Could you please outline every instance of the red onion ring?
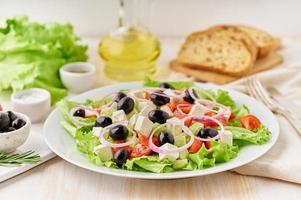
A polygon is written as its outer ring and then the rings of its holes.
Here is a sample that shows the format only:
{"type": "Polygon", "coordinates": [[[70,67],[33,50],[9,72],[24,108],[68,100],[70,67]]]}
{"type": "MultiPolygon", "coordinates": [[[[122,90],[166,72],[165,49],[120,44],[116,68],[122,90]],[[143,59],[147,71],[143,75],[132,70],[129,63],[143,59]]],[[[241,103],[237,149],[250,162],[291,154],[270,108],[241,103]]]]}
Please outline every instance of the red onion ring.
{"type": "Polygon", "coordinates": [[[69,112],[69,116],[71,120],[72,118],[72,122],[73,121],[77,124],[81,126],[93,126],[94,124],[94,122],[89,123],[83,122],[79,120],[78,120],[76,116],[73,116],[75,112],[79,109],[89,110],[90,111],[95,112],[96,117],[99,117],[99,113],[93,109],[85,106],[77,106],[73,107],[69,112]]]}
{"type": "MultiPolygon", "coordinates": [[[[220,119],[225,118],[229,119],[229,118],[231,114],[231,110],[227,107],[219,103],[203,99],[201,99],[194,95],[193,88],[189,88],[188,91],[191,97],[197,102],[206,106],[210,105],[209,106],[222,108],[221,111],[223,112],[218,111],[218,114],[215,116],[213,116],[217,119],[220,119]]],[[[209,110],[214,112],[214,110],[211,109],[209,110]]]]}
{"type": "Polygon", "coordinates": [[[109,146],[114,148],[118,148],[128,146],[134,143],[135,143],[136,137],[137,136],[135,131],[131,129],[128,127],[127,127],[133,134],[133,135],[127,142],[115,144],[116,143],[112,143],[108,141],[104,138],[104,134],[106,133],[107,129],[108,129],[114,126],[122,124],[120,125],[128,124],[124,122],[122,123],[118,123],[112,124],[104,128],[99,137],[99,139],[101,143],[102,144],[106,146],[109,146]]]}
{"type": "Polygon", "coordinates": [[[149,138],[149,146],[151,149],[153,151],[157,153],[178,153],[189,148],[193,143],[194,141],[194,136],[190,129],[185,126],[182,126],[182,129],[186,135],[190,136],[190,139],[188,143],[180,147],[178,147],[175,149],[170,150],[162,149],[162,148],[157,146],[154,144],[152,139],[155,132],[159,129],[167,125],[166,124],[166,123],[159,126],[155,129],[152,132],[149,138]]]}
{"type": "Polygon", "coordinates": [[[208,100],[201,99],[197,99],[197,102],[204,105],[205,103],[205,106],[208,105],[215,107],[217,107],[221,108],[218,112],[218,114],[214,117],[220,119],[221,115],[222,115],[228,119],[229,118],[231,114],[231,110],[227,107],[219,103],[210,101],[208,100]]]}
{"type": "Polygon", "coordinates": [[[212,141],[218,139],[220,137],[220,133],[223,133],[224,131],[224,127],[222,123],[216,119],[212,117],[206,116],[203,116],[199,117],[187,117],[183,119],[184,121],[188,119],[186,118],[192,118],[192,121],[200,122],[200,123],[213,121],[214,122],[218,124],[218,125],[221,129],[222,130],[218,131],[218,135],[212,138],[210,138],[206,139],[195,136],[193,137],[196,139],[202,141],[212,141]]]}

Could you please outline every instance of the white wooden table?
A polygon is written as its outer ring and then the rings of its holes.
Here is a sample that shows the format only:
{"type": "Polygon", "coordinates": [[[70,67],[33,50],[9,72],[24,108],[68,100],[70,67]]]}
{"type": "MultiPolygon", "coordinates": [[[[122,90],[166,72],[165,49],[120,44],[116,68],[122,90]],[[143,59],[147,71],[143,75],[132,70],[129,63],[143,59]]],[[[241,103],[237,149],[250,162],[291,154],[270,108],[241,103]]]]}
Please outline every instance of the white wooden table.
{"type": "MultiPolygon", "coordinates": [[[[277,199],[300,199],[301,195],[301,185],[265,178],[244,176],[230,172],[225,172],[208,176],[185,179],[157,181],[121,178],[99,174],[85,170],[68,163],[60,158],[55,158],[29,171],[0,184],[0,200],[29,199],[33,200],[37,199],[64,200],[70,199],[74,200],[81,199],[177,199],[277,199]]],[[[174,57],[181,40],[165,39],[162,42],[162,54],[158,68],[161,70],[157,77],[167,77],[170,72],[166,67],[166,63],[174,57]]],[[[101,73],[101,64],[96,52],[98,40],[94,38],[90,38],[86,40],[90,46],[89,53],[91,62],[99,67],[99,76],[97,85],[105,85],[113,82],[103,77],[101,73]]]]}

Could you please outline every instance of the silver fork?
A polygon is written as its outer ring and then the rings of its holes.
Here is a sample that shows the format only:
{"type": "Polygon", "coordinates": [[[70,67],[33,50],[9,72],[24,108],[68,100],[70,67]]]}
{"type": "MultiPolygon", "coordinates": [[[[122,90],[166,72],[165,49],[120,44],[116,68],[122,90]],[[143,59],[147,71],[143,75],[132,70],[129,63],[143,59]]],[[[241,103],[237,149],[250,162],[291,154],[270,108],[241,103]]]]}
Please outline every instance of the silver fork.
{"type": "Polygon", "coordinates": [[[251,77],[253,78],[247,78],[246,81],[247,85],[247,89],[250,95],[257,99],[261,101],[272,111],[276,114],[282,115],[282,116],[288,120],[288,121],[301,137],[301,128],[297,125],[301,123],[301,121],[296,118],[292,116],[290,112],[278,103],[272,100],[269,95],[260,82],[256,77],[251,77]]]}

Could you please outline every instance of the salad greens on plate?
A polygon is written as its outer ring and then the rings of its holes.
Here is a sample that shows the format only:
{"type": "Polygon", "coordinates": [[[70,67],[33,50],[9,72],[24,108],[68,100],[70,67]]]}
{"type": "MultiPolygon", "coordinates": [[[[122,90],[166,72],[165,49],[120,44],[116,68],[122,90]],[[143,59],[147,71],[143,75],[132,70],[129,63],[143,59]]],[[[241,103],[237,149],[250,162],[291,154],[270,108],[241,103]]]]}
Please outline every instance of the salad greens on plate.
{"type": "Polygon", "coordinates": [[[257,117],[252,114],[246,105],[237,105],[226,90],[211,90],[194,87],[193,82],[162,82],[146,79],[143,88],[132,90],[125,88],[121,91],[113,93],[98,99],[88,99],[84,102],[76,102],[68,100],[62,100],[57,104],[63,119],[60,125],[76,140],[77,149],[87,157],[94,165],[137,171],[159,173],[188,170],[199,170],[227,162],[236,157],[242,147],[249,145],[262,145],[270,140],[270,132],[257,117]]]}

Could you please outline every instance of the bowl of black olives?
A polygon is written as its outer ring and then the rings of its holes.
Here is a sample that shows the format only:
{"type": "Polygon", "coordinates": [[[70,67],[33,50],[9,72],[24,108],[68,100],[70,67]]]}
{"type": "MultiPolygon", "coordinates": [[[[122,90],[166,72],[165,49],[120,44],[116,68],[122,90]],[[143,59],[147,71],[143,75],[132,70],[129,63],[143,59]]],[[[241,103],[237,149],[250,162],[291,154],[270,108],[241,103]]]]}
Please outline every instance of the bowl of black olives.
{"type": "Polygon", "coordinates": [[[29,135],[30,129],[31,124],[29,118],[25,115],[21,113],[10,111],[0,111],[0,152],[9,153],[13,152],[20,146],[25,143],[29,135]]]}

